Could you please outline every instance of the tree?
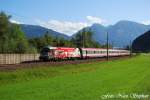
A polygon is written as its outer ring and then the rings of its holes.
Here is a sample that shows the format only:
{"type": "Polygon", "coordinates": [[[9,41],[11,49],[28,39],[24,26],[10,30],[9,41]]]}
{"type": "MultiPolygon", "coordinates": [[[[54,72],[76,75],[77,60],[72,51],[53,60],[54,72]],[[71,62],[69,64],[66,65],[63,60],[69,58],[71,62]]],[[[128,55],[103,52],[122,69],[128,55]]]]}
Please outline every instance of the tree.
{"type": "Polygon", "coordinates": [[[0,15],[0,43],[2,50],[1,48],[1,52],[6,53],[10,52],[19,53],[25,53],[29,51],[30,51],[32,50],[28,50],[30,49],[26,36],[25,38],[25,34],[22,31],[19,25],[12,23],[8,20],[10,20],[10,16],[7,15],[3,12],[1,12],[0,15]]]}
{"type": "Polygon", "coordinates": [[[83,29],[83,30],[78,32],[75,36],[76,37],[74,37],[70,40],[73,41],[74,45],[75,43],[77,47],[87,47],[85,48],[90,47],[100,47],[100,44],[96,41],[93,40],[92,35],[93,37],[93,32],[92,31],[83,29]]]}
{"type": "MultiPolygon", "coordinates": [[[[46,32],[45,34],[44,32],[44,35],[40,37],[32,38],[28,40],[31,47],[32,47],[36,48],[39,53],[43,47],[48,46],[54,46],[54,37],[53,37],[48,33],[50,32],[46,32]]],[[[58,39],[57,38],[57,40],[58,40],[58,39]]]]}
{"type": "Polygon", "coordinates": [[[9,24],[10,26],[9,21],[10,16],[7,16],[4,12],[0,12],[0,38],[1,52],[5,51],[4,50],[4,48],[7,37],[7,35],[9,31],[9,24]]]}

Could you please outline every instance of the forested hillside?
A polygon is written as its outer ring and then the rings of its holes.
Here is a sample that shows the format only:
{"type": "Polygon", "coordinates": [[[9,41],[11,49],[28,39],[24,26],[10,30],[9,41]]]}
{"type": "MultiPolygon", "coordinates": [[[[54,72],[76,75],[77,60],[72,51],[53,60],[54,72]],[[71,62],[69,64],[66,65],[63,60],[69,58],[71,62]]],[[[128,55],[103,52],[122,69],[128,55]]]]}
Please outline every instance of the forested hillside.
{"type": "Polygon", "coordinates": [[[134,52],[150,52],[150,31],[147,31],[147,32],[135,39],[132,46],[134,52]]]}

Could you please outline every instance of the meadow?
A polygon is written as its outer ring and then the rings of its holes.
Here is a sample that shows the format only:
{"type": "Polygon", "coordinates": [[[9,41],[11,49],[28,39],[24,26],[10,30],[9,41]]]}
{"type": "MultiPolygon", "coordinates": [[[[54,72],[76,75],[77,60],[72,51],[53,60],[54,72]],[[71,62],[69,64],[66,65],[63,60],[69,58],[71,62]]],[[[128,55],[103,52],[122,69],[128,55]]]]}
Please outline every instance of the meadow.
{"type": "Polygon", "coordinates": [[[142,54],[131,58],[127,58],[123,59],[103,62],[94,62],[86,64],[65,65],[59,66],[46,67],[42,66],[37,68],[24,69],[13,71],[0,72],[0,100],[104,100],[122,100],[150,100],[149,93],[150,95],[150,55],[146,54],[142,54]]]}

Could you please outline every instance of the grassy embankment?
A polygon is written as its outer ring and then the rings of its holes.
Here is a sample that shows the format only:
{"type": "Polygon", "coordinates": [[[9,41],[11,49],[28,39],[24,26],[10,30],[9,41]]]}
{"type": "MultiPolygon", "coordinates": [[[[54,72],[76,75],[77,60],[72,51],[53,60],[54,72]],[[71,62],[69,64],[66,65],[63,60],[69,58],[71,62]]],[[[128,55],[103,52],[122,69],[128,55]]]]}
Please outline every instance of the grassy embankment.
{"type": "MultiPolygon", "coordinates": [[[[119,93],[124,94],[137,93],[150,94],[150,55],[141,55],[139,56],[127,59],[118,60],[107,62],[98,62],[89,64],[85,64],[69,65],[58,67],[44,67],[38,68],[17,70],[12,72],[0,72],[0,100],[101,100],[103,95],[108,94],[117,94],[119,93]]],[[[123,99],[126,100],[128,99],[123,99]]]]}

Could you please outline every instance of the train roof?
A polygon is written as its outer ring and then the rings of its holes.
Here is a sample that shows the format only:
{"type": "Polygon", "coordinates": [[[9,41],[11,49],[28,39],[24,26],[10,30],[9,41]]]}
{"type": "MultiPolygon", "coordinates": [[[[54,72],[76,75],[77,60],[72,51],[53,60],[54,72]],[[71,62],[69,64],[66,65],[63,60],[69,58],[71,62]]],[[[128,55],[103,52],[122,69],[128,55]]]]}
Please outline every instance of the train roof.
{"type": "MultiPolygon", "coordinates": [[[[106,50],[108,48],[80,48],[82,49],[93,50],[91,49],[96,50],[94,49],[106,50]]],[[[123,49],[117,49],[109,48],[109,50],[125,50],[123,49]]]]}
{"type": "MultiPolygon", "coordinates": [[[[63,49],[72,50],[77,48],[69,47],[55,47],[51,46],[47,46],[43,48],[54,49],[62,49],[65,50],[63,49]]],[[[83,50],[106,50],[106,48],[80,48],[83,50]]],[[[114,49],[110,49],[108,50],[117,51],[127,51],[129,50],[120,49],[116,49],[112,48],[114,49]]]]}
{"type": "Polygon", "coordinates": [[[67,47],[57,47],[47,46],[43,48],[54,49],[75,49],[77,48],[67,47]]]}
{"type": "Polygon", "coordinates": [[[51,49],[56,49],[56,47],[49,46],[46,46],[42,49],[46,48],[51,49]]]}

